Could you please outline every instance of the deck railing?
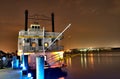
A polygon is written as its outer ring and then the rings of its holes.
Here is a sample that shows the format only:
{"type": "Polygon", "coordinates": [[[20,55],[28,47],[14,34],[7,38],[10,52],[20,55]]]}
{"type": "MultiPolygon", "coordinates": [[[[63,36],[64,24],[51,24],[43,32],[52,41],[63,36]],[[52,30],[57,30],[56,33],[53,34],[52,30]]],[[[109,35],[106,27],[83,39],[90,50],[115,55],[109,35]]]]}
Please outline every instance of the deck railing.
{"type": "MultiPolygon", "coordinates": [[[[41,46],[34,47],[28,46],[23,46],[22,50],[23,48],[23,52],[42,52],[43,51],[43,47],[41,46]]],[[[63,50],[64,47],[62,46],[53,46],[48,49],[44,49],[47,51],[54,51],[63,50]]]]}

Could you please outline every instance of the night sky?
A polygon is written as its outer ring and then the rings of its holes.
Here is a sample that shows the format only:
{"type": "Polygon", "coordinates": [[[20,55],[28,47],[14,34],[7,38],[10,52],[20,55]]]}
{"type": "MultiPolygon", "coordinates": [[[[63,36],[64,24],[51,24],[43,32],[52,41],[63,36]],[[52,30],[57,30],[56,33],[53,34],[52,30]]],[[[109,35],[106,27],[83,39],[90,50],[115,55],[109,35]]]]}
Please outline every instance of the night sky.
{"type": "MultiPolygon", "coordinates": [[[[17,49],[17,43],[18,31],[22,29],[24,29],[24,13],[25,9],[28,9],[30,15],[37,14],[41,15],[42,18],[43,16],[44,15],[50,17],[51,17],[51,13],[54,12],[55,14],[55,31],[61,32],[70,22],[72,24],[70,28],[64,34],[64,38],[61,42],[61,44],[65,46],[65,49],[71,48],[75,48],[94,47],[116,47],[120,46],[120,0],[1,0],[0,3],[0,50],[2,50],[6,52],[15,52],[17,49]]],[[[47,29],[51,31],[51,22],[49,21],[39,21],[39,23],[47,29]]]]}

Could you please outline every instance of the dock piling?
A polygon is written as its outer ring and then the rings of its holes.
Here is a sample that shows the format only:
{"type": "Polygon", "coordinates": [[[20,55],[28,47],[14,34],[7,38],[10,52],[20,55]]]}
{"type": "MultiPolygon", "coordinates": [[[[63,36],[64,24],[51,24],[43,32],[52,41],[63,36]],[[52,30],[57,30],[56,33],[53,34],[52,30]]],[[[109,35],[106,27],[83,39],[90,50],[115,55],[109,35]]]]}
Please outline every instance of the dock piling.
{"type": "Polygon", "coordinates": [[[44,79],[44,56],[41,55],[41,56],[36,57],[36,78],[39,79],[44,79]]]}

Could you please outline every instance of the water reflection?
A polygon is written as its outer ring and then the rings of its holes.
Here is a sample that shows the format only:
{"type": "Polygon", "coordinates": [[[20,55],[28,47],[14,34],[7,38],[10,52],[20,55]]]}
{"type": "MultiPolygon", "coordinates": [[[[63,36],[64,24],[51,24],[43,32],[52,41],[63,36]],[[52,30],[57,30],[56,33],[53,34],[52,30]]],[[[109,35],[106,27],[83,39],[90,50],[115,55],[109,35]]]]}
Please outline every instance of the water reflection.
{"type": "Polygon", "coordinates": [[[99,54],[89,53],[91,54],[80,54],[74,55],[70,55],[63,61],[68,65],[66,66],[72,67],[73,64],[71,63],[73,63],[72,60],[74,57],[75,59],[75,56],[79,57],[79,60],[75,62],[79,62],[80,59],[80,65],[82,68],[86,68],[90,67],[91,68],[95,68],[93,67],[97,64],[102,64],[100,63],[107,64],[113,63],[113,61],[111,57],[115,57],[120,55],[118,54],[119,55],[115,54],[116,55],[112,54],[101,54],[97,53],[99,54]]]}
{"type": "MultiPolygon", "coordinates": [[[[67,77],[67,72],[61,68],[47,68],[49,69],[45,69],[45,79],[65,79],[66,75],[67,77]]],[[[30,73],[32,73],[33,79],[36,79],[36,70],[29,70],[30,73]]]]}
{"type": "Polygon", "coordinates": [[[112,63],[111,55],[112,56],[111,54],[105,54],[105,57],[104,55],[96,54],[90,53],[92,54],[80,54],[80,59],[81,63],[80,61],[82,67],[85,68],[89,68],[87,67],[95,68],[93,67],[97,64],[103,63],[107,63],[105,64],[110,63],[108,64],[112,63]]]}
{"type": "Polygon", "coordinates": [[[65,79],[65,77],[59,77],[61,78],[57,78],[60,79],[65,79]]]}
{"type": "Polygon", "coordinates": [[[102,53],[103,54],[97,53],[98,54],[92,53],[88,53],[90,54],[81,54],[73,55],[73,54],[68,56],[67,58],[66,56],[66,61],[65,59],[67,65],[68,71],[68,76],[64,79],[120,79],[120,74],[119,76],[120,70],[119,72],[120,66],[120,53],[117,54],[113,53],[104,53],[106,54],[102,53]]]}
{"type": "Polygon", "coordinates": [[[69,66],[71,67],[72,63],[71,65],[71,57],[67,57],[69,58],[66,58],[65,62],[66,61],[65,63],[69,66]]]}
{"type": "Polygon", "coordinates": [[[60,68],[48,68],[50,69],[46,69],[45,72],[45,79],[65,79],[66,75],[67,77],[67,72],[63,70],[60,68]]]}

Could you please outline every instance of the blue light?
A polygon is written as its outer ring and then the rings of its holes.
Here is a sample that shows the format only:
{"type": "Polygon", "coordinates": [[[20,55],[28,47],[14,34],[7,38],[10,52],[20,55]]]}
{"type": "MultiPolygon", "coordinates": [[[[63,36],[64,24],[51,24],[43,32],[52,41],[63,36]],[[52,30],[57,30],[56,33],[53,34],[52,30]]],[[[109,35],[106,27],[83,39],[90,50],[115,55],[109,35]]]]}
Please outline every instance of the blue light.
{"type": "Polygon", "coordinates": [[[26,70],[26,68],[27,67],[23,66],[22,70],[26,70]]]}
{"type": "Polygon", "coordinates": [[[24,55],[22,55],[22,62],[21,67],[22,65],[22,70],[26,70],[25,63],[24,55]]]}
{"type": "Polygon", "coordinates": [[[22,70],[27,70],[28,68],[28,55],[22,55],[22,65],[21,63],[22,70]]]}
{"type": "Polygon", "coordinates": [[[19,60],[17,59],[15,60],[13,60],[12,63],[12,68],[15,69],[19,67],[19,60]]]}
{"type": "Polygon", "coordinates": [[[21,64],[20,67],[23,67],[23,64],[21,64]]]}
{"type": "Polygon", "coordinates": [[[27,76],[29,77],[32,77],[32,74],[30,73],[29,72],[27,76]]]}
{"type": "Polygon", "coordinates": [[[26,68],[24,64],[22,64],[19,66],[23,69],[21,70],[26,70],[26,68]]]}

